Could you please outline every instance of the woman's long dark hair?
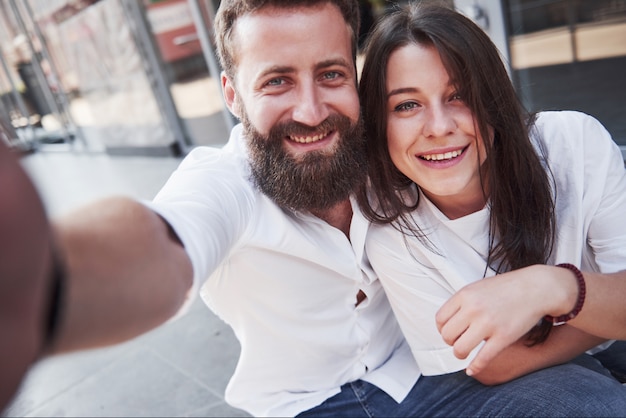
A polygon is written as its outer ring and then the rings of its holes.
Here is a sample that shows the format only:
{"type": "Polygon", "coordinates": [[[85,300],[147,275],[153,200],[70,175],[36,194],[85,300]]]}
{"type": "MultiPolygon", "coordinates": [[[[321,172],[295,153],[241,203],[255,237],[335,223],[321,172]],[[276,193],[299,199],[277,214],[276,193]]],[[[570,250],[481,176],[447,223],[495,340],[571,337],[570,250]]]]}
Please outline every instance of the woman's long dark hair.
{"type": "MultiPolygon", "coordinates": [[[[400,194],[412,187],[413,182],[395,167],[389,154],[386,134],[387,116],[386,69],[391,53],[404,46],[414,44],[436,47],[455,86],[472,113],[479,133],[485,139],[486,159],[482,177],[483,189],[490,205],[490,249],[486,267],[491,266],[498,273],[536,264],[546,264],[552,249],[555,236],[555,220],[552,178],[529,139],[529,130],[535,119],[526,112],[520,102],[496,47],[485,33],[469,19],[449,8],[425,3],[416,3],[399,10],[382,20],[369,37],[359,90],[366,129],[371,188],[359,191],[359,202],[366,216],[373,222],[390,224],[407,234],[415,236],[431,248],[428,237],[412,219],[411,212],[419,205],[419,199],[408,203],[400,194]],[[493,130],[493,140],[490,142],[490,126],[493,130]]],[[[552,324],[547,323],[534,329],[530,338],[533,343],[544,341],[552,324]]],[[[429,71],[417,67],[414,71],[429,71]]]]}

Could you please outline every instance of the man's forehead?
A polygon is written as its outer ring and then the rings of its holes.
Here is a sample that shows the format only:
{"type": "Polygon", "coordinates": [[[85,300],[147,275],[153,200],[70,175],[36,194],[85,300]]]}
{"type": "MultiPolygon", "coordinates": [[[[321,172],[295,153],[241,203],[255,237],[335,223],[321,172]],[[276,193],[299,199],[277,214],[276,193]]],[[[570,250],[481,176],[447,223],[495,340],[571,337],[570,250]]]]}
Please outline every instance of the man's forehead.
{"type": "MultiPolygon", "coordinates": [[[[317,54],[320,61],[329,61],[331,55],[339,56],[345,54],[345,48],[331,48],[341,44],[341,40],[345,40],[347,45],[351,45],[352,40],[350,27],[343,17],[338,7],[331,3],[324,3],[311,6],[285,7],[267,6],[240,17],[233,27],[232,40],[234,45],[235,61],[240,64],[242,57],[246,57],[262,50],[264,55],[269,55],[279,47],[285,52],[305,48],[306,52],[315,53],[314,47],[327,52],[329,56],[317,54]],[[335,44],[324,43],[320,36],[328,33],[334,33],[334,40],[340,40],[335,44]]],[[[352,52],[349,46],[347,59],[352,62],[352,52]]],[[[274,57],[281,57],[278,53],[274,57]]]]}

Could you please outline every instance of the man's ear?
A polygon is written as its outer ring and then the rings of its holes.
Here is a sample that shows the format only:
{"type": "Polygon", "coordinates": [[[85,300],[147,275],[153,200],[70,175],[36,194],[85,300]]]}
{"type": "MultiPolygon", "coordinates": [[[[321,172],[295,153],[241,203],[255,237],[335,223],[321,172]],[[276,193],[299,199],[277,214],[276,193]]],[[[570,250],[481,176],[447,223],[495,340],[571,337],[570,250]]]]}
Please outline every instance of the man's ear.
{"type": "Polygon", "coordinates": [[[240,117],[239,111],[239,107],[237,104],[235,87],[229,77],[223,71],[221,74],[221,81],[223,94],[225,102],[230,112],[238,118],[240,117]]]}

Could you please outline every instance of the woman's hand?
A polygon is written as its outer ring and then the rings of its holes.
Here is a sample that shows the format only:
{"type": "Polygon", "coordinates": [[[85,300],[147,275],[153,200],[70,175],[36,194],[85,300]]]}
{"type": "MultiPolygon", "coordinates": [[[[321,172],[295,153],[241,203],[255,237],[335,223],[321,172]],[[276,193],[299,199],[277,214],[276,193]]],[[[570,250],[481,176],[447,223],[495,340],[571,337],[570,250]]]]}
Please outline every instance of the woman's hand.
{"type": "Polygon", "coordinates": [[[557,267],[536,265],[498,275],[475,282],[463,288],[454,295],[441,307],[436,316],[437,327],[445,342],[454,347],[455,356],[462,359],[467,357],[471,351],[484,341],[484,344],[466,370],[468,375],[473,375],[478,373],[503,350],[520,339],[546,315],[557,316],[567,312],[574,306],[577,296],[577,283],[571,272],[557,267]]]}

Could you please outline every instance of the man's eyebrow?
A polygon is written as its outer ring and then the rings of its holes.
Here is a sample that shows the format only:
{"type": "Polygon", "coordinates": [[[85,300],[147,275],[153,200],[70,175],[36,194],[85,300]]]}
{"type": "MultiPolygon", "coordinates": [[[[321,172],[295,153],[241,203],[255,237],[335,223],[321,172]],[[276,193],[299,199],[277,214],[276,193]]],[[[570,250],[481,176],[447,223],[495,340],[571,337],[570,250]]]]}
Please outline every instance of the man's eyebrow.
{"type": "Polygon", "coordinates": [[[262,71],[258,76],[258,78],[263,78],[271,74],[285,74],[290,73],[295,71],[296,70],[292,67],[286,66],[272,66],[262,71]]]}
{"type": "MultiPolygon", "coordinates": [[[[291,73],[296,71],[295,67],[289,66],[284,66],[276,65],[268,68],[264,70],[259,74],[257,78],[263,78],[269,75],[279,74],[286,74],[291,73]]],[[[350,68],[350,63],[344,59],[338,58],[336,59],[331,59],[319,62],[315,65],[315,69],[318,70],[334,66],[340,66],[350,68]]]]}
{"type": "Polygon", "coordinates": [[[334,66],[340,66],[348,68],[351,68],[351,63],[342,58],[338,58],[336,59],[329,59],[318,63],[315,67],[318,70],[334,66]]]}

